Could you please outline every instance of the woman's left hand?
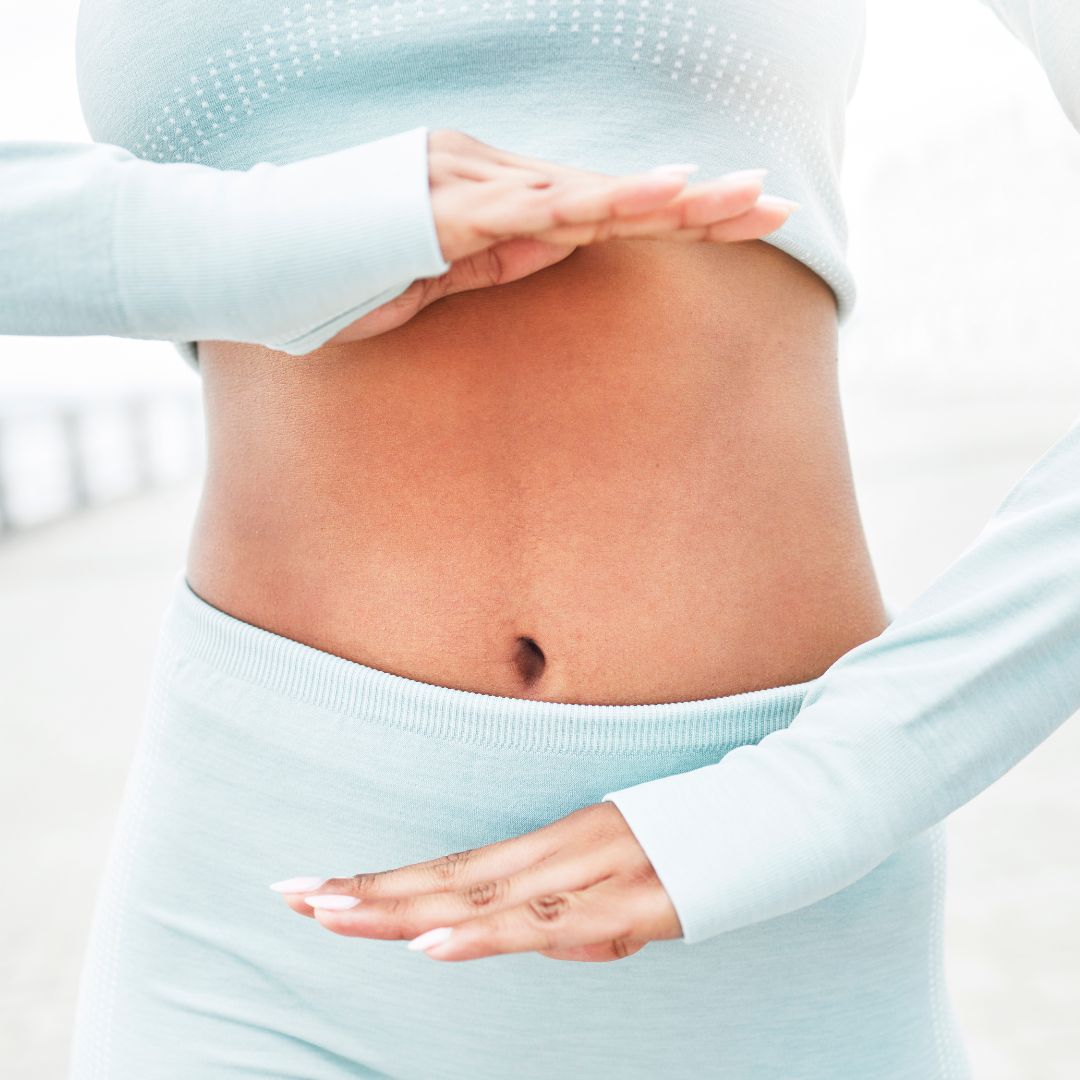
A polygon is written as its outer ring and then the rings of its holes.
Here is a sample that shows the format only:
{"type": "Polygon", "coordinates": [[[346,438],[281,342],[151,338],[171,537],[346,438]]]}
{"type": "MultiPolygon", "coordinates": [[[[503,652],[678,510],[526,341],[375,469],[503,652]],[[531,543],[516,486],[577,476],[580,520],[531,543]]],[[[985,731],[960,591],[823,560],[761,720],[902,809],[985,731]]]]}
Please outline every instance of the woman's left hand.
{"type": "Polygon", "coordinates": [[[464,960],[531,950],[554,959],[592,961],[618,960],[638,952],[651,940],[678,938],[683,933],[676,913],[650,862],[615,804],[603,801],[578,810],[535,831],[477,848],[390,870],[328,879],[312,889],[309,879],[289,879],[274,885],[294,911],[317,919],[327,930],[343,935],[395,940],[415,938],[442,927],[441,942],[425,948],[427,955],[440,960],[464,960]],[[328,902],[336,907],[315,907],[305,898],[342,897],[328,902]]]}

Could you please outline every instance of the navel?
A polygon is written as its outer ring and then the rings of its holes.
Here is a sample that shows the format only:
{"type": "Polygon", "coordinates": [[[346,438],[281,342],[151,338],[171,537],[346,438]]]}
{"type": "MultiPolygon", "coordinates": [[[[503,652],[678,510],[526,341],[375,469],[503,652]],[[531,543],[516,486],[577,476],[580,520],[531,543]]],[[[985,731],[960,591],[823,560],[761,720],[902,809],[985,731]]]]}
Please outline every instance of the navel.
{"type": "Polygon", "coordinates": [[[521,636],[517,638],[517,645],[513,658],[513,663],[525,684],[530,685],[536,681],[543,673],[545,666],[545,656],[542,649],[531,637],[521,636]]]}

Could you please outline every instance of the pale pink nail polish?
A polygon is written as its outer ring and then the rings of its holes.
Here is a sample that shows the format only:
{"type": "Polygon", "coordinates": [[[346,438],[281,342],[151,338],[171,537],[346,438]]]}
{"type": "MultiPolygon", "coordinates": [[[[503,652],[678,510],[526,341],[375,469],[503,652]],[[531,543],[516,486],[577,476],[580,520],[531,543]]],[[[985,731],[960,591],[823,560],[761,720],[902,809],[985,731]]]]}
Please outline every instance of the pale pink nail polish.
{"type": "Polygon", "coordinates": [[[306,876],[287,879],[271,884],[269,889],[283,893],[308,892],[318,888],[330,879],[325,877],[306,876]]]}
{"type": "Polygon", "coordinates": [[[342,894],[320,894],[304,897],[305,902],[314,908],[335,911],[349,909],[361,903],[360,898],[342,894]]]}
{"type": "Polygon", "coordinates": [[[788,211],[792,211],[798,208],[801,204],[798,202],[776,195],[764,194],[757,199],[758,205],[770,208],[775,208],[788,211]]]}
{"type": "Polygon", "coordinates": [[[415,951],[427,949],[445,942],[451,937],[453,927],[437,927],[421,934],[407,943],[407,948],[415,951]]]}
{"type": "Polygon", "coordinates": [[[754,168],[756,169],[741,170],[723,174],[721,178],[727,181],[733,181],[740,182],[746,180],[756,181],[761,180],[768,174],[769,170],[766,168],[754,168]]]}

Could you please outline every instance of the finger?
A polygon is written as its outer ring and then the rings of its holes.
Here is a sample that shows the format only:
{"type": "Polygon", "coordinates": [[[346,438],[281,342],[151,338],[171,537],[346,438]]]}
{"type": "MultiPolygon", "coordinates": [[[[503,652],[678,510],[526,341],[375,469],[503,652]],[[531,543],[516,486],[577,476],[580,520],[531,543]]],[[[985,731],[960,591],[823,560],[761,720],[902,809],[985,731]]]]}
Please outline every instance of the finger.
{"type": "Polygon", "coordinates": [[[536,167],[524,167],[508,165],[492,159],[483,159],[472,156],[467,157],[455,156],[443,171],[447,174],[474,181],[492,181],[501,180],[512,182],[518,186],[545,188],[551,186],[563,172],[538,163],[536,167]]]}
{"type": "Polygon", "coordinates": [[[705,226],[736,217],[750,209],[764,197],[761,193],[762,181],[735,180],[721,178],[716,181],[693,185],[672,202],[666,210],[678,215],[680,228],[687,229],[705,226]]]}
{"type": "Polygon", "coordinates": [[[482,880],[458,890],[421,893],[417,895],[362,899],[356,906],[341,910],[317,908],[318,895],[311,895],[320,922],[327,930],[347,936],[359,936],[387,940],[411,939],[435,926],[455,925],[473,917],[516,907],[533,897],[585,888],[609,876],[620,858],[613,848],[609,858],[598,858],[595,853],[582,852],[568,857],[552,856],[509,877],[482,880]]]}
{"type": "Polygon", "coordinates": [[[315,918],[315,912],[313,908],[307,904],[302,895],[296,894],[291,894],[283,897],[287,905],[295,912],[313,919],[315,918]]]}
{"type": "Polygon", "coordinates": [[[361,899],[408,896],[415,894],[459,889],[483,880],[506,877],[540,861],[559,848],[567,817],[532,832],[516,836],[481,847],[456,852],[391,870],[355,874],[349,877],[328,879],[322,886],[308,894],[336,893],[354,896],[361,899]]]}
{"type": "Polygon", "coordinates": [[[614,804],[602,802],[587,805],[535,830],[481,847],[457,852],[392,870],[327,879],[322,885],[306,894],[335,893],[362,899],[377,899],[462,889],[481,881],[509,877],[563,849],[571,856],[587,851],[596,860],[600,851],[615,841],[621,841],[620,852],[627,843],[640,854],[640,848],[614,804]]]}
{"type": "Polygon", "coordinates": [[[457,261],[446,275],[442,295],[508,283],[533,274],[568,257],[576,249],[574,244],[549,244],[531,237],[523,237],[498,243],[483,251],[457,261]]]}
{"type": "Polygon", "coordinates": [[[664,925],[666,902],[662,889],[613,875],[581,890],[539,896],[513,908],[468,920],[450,928],[449,936],[423,951],[433,958],[443,960],[466,960],[501,954],[531,951],[551,951],[610,942],[614,951],[623,950],[627,941],[650,940],[671,935],[664,925]]]}
{"type": "Polygon", "coordinates": [[[325,342],[323,347],[330,347],[362,340],[388,332],[407,322],[426,306],[434,302],[449,291],[448,283],[453,270],[453,265],[451,270],[437,277],[414,280],[403,293],[349,324],[332,338],[325,342]]]}
{"type": "Polygon", "coordinates": [[[731,242],[759,238],[768,234],[781,226],[795,209],[795,205],[766,202],[763,197],[744,214],[728,219],[712,223],[705,228],[703,238],[710,241],[718,241],[731,242]]]}
{"type": "Polygon", "coordinates": [[[502,150],[496,150],[490,160],[503,166],[515,169],[520,173],[542,174],[552,180],[562,180],[567,183],[577,183],[600,182],[631,178],[637,176],[651,176],[657,174],[652,170],[640,170],[632,174],[613,174],[598,170],[591,170],[565,164],[561,162],[512,153],[502,150]]]}
{"type": "Polygon", "coordinates": [[[511,152],[500,148],[488,146],[491,152],[488,156],[492,160],[504,166],[530,171],[538,171],[554,176],[603,177],[612,175],[598,171],[583,169],[557,161],[511,152]]]}
{"type": "Polygon", "coordinates": [[[617,941],[606,941],[593,945],[554,950],[539,950],[539,954],[552,959],[581,962],[608,962],[615,959],[621,959],[641,950],[648,942],[621,939],[617,941]]]}
{"type": "Polygon", "coordinates": [[[628,218],[652,211],[669,204],[686,188],[688,176],[683,173],[647,172],[617,177],[601,177],[591,180],[569,182],[553,191],[552,216],[556,225],[596,222],[611,218],[628,218]]]}
{"type": "Polygon", "coordinates": [[[624,238],[666,239],[673,242],[688,243],[707,241],[732,242],[762,238],[781,226],[795,208],[760,201],[741,214],[702,226],[681,228],[669,231],[666,225],[658,229],[654,223],[647,221],[624,230],[623,223],[618,223],[612,231],[612,235],[624,238]]]}
{"type": "MultiPolygon", "coordinates": [[[[469,224],[477,233],[490,239],[508,239],[515,236],[532,235],[565,226],[595,224],[620,216],[632,216],[653,210],[668,202],[685,187],[687,176],[673,173],[655,173],[621,177],[562,181],[544,188],[529,188],[516,180],[496,181],[486,186],[491,192],[478,207],[472,207],[469,224]]],[[[568,242],[583,242],[567,236],[568,242]]]]}
{"type": "MultiPolygon", "coordinates": [[[[688,230],[703,229],[717,222],[738,217],[752,208],[760,193],[761,180],[720,179],[689,186],[663,205],[654,207],[646,212],[618,217],[603,225],[601,238],[618,237],[642,237],[659,238],[688,230]]],[[[589,231],[572,225],[568,227],[556,227],[540,234],[540,238],[548,242],[564,242],[573,238],[577,243],[588,243],[589,231]]],[[[706,233],[700,232],[698,238],[705,238],[706,233]]]]}
{"type": "Polygon", "coordinates": [[[287,879],[271,884],[270,889],[278,893],[290,908],[299,914],[305,915],[311,918],[315,917],[314,909],[304,901],[305,895],[311,894],[331,879],[321,878],[314,876],[301,876],[287,879]]]}

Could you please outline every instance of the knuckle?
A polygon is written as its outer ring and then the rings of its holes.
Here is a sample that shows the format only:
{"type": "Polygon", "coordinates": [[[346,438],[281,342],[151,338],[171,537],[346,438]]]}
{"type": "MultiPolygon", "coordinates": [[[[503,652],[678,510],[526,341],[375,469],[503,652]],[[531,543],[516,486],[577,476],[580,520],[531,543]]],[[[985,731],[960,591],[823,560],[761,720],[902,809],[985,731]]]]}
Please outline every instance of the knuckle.
{"type": "Polygon", "coordinates": [[[593,808],[587,808],[590,812],[582,817],[577,831],[579,842],[588,849],[593,849],[621,839],[627,834],[620,814],[598,813],[591,812],[593,808]]]}
{"type": "Polygon", "coordinates": [[[354,874],[349,880],[351,885],[360,896],[372,892],[377,888],[378,880],[380,875],[376,872],[354,874]]]}
{"type": "Polygon", "coordinates": [[[590,824],[592,838],[596,841],[601,842],[612,841],[625,835],[626,827],[620,813],[615,815],[605,813],[594,816],[590,824]]]}
{"type": "Polygon", "coordinates": [[[407,910],[408,906],[406,898],[398,897],[388,897],[381,900],[380,904],[381,912],[386,915],[395,918],[399,917],[407,910]]]}
{"type": "Polygon", "coordinates": [[[436,860],[431,866],[431,874],[438,883],[449,883],[457,880],[467,866],[473,853],[470,849],[448,854],[436,860]]]}
{"type": "Polygon", "coordinates": [[[485,265],[485,274],[492,284],[497,284],[502,281],[505,273],[503,262],[500,253],[496,247],[493,246],[485,250],[486,267],[485,265]]]}
{"type": "Polygon", "coordinates": [[[466,151],[477,144],[477,140],[465,133],[456,129],[440,128],[429,131],[428,135],[429,143],[429,150],[454,153],[466,151]]]}
{"type": "Polygon", "coordinates": [[[472,907],[481,908],[493,906],[505,895],[505,883],[498,881],[486,881],[473,884],[464,891],[463,898],[472,907]]]}
{"type": "Polygon", "coordinates": [[[565,197],[574,193],[579,190],[579,185],[575,178],[556,172],[546,173],[541,170],[536,170],[535,176],[546,178],[547,183],[530,183],[529,187],[534,193],[536,198],[545,198],[548,204],[556,204],[565,197]]]}
{"type": "Polygon", "coordinates": [[[647,858],[634,863],[625,873],[628,883],[632,886],[648,886],[658,882],[658,877],[652,864],[647,858]]]}
{"type": "Polygon", "coordinates": [[[632,951],[629,940],[625,938],[619,937],[611,940],[610,945],[610,949],[611,953],[615,959],[623,959],[630,955],[632,951]]]}
{"type": "Polygon", "coordinates": [[[570,908],[570,900],[566,894],[556,893],[530,899],[526,906],[534,920],[542,926],[549,926],[563,919],[570,908]]]}
{"type": "Polygon", "coordinates": [[[453,271],[449,271],[437,277],[417,280],[403,296],[397,299],[404,301],[402,307],[414,307],[422,309],[446,294],[453,271]],[[408,293],[413,288],[418,289],[414,298],[408,298],[408,293]]]}

